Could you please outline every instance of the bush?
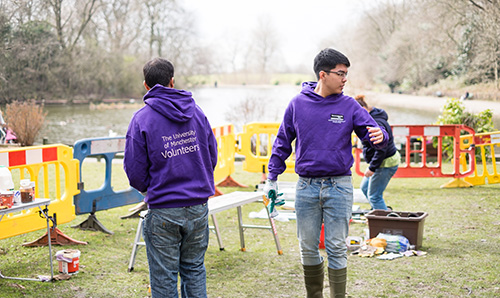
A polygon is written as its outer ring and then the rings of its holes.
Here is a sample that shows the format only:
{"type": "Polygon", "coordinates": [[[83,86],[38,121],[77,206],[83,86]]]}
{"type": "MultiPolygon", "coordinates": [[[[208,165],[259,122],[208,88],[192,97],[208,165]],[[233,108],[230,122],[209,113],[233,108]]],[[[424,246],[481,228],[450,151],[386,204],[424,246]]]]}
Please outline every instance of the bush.
{"type": "MultiPolygon", "coordinates": [[[[446,103],[443,109],[443,113],[438,118],[437,124],[441,125],[448,124],[463,124],[474,129],[476,134],[494,131],[493,118],[493,114],[491,110],[487,109],[477,114],[466,112],[464,104],[459,99],[451,98],[446,103]]],[[[443,150],[447,155],[449,160],[453,155],[453,145],[452,138],[446,136],[443,140],[443,150]]],[[[437,147],[437,139],[433,140],[434,147],[437,147]]],[[[480,156],[479,150],[476,155],[480,156]]],[[[465,132],[460,133],[464,134],[465,132]]]]}
{"type": "Polygon", "coordinates": [[[7,103],[5,115],[7,125],[16,135],[18,143],[22,146],[33,146],[36,137],[43,125],[47,113],[43,111],[42,106],[38,106],[33,100],[21,102],[19,101],[15,101],[8,105],[7,103]]]}

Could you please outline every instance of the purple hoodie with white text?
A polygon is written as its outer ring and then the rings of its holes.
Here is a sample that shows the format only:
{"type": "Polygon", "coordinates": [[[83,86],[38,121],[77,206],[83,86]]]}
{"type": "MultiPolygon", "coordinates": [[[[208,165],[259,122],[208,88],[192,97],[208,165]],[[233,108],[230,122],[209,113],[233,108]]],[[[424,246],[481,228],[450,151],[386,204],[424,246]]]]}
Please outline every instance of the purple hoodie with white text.
{"type": "MultiPolygon", "coordinates": [[[[367,127],[379,127],[376,121],[351,97],[342,94],[334,94],[324,98],[314,92],[317,82],[304,82],[300,93],[291,100],[285,112],[284,117],[275,140],[268,166],[269,172],[268,179],[277,181],[277,176],[284,172],[286,168],[285,160],[292,154],[292,143],[295,139],[295,172],[302,177],[323,177],[351,175],[351,168],[353,164],[351,137],[353,130],[362,141],[369,141],[370,137],[367,127]]],[[[387,145],[388,135],[384,128],[380,128],[384,135],[383,141],[376,145],[371,144],[376,148],[383,148],[387,145]]]]}
{"type": "Polygon", "coordinates": [[[124,168],[131,186],[142,192],[147,192],[145,201],[150,209],[161,208],[174,208],[191,206],[205,203],[215,193],[214,178],[213,172],[217,162],[217,143],[211,127],[204,113],[196,104],[190,92],[157,85],[148,91],[144,97],[145,106],[136,112],[132,118],[127,131],[124,158],[124,168]]]}

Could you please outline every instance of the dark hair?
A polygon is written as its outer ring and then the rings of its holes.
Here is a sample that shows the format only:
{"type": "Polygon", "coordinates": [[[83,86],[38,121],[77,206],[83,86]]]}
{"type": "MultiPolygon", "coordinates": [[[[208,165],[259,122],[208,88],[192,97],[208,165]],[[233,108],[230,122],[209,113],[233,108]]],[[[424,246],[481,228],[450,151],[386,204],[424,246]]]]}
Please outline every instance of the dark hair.
{"type": "Polygon", "coordinates": [[[364,99],[365,99],[365,96],[363,95],[357,95],[355,98],[356,101],[364,108],[369,109],[369,107],[367,103],[366,103],[364,99]]]}
{"type": "Polygon", "coordinates": [[[154,58],[146,63],[143,68],[144,79],[146,84],[151,88],[158,84],[163,86],[168,87],[170,82],[174,75],[174,67],[172,63],[167,60],[163,58],[154,58]]]}
{"type": "Polygon", "coordinates": [[[337,65],[342,64],[346,66],[346,67],[350,67],[350,63],[348,59],[345,55],[338,51],[330,48],[326,48],[316,55],[314,59],[314,71],[316,75],[317,79],[319,79],[319,71],[328,71],[335,68],[337,65]]]}

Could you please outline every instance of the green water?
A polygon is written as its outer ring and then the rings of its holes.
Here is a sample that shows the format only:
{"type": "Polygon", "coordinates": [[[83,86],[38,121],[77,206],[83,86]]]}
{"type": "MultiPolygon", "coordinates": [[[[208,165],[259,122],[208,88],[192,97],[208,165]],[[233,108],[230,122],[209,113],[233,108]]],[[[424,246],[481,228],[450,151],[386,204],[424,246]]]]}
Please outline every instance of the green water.
{"type": "Polygon", "coordinates": [[[41,144],[45,138],[50,143],[60,143],[69,145],[73,145],[78,140],[87,138],[106,137],[112,135],[124,136],[127,130],[128,124],[132,116],[136,109],[125,109],[91,110],[88,105],[80,105],[72,106],[67,105],[63,106],[44,106],[47,113],[43,129],[38,135],[37,142],[41,144]]]}

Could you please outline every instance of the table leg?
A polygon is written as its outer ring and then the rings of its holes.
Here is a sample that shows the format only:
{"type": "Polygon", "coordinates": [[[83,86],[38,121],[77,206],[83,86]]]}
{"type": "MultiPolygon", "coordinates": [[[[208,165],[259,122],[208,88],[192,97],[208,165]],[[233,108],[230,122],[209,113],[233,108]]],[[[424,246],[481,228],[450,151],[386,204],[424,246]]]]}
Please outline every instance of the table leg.
{"type": "Polygon", "coordinates": [[[241,206],[238,206],[237,208],[238,218],[238,222],[240,238],[240,246],[241,246],[240,250],[242,251],[246,251],[244,237],[244,227],[243,223],[241,206]]]}
{"type": "Polygon", "coordinates": [[[52,252],[51,245],[50,223],[50,217],[49,217],[47,209],[46,210],[45,208],[46,212],[40,207],[39,208],[41,212],[45,216],[47,224],[47,233],[48,239],[49,255],[49,259],[51,271],[51,276],[50,281],[52,281],[54,277],[53,268],[52,252]]]}

